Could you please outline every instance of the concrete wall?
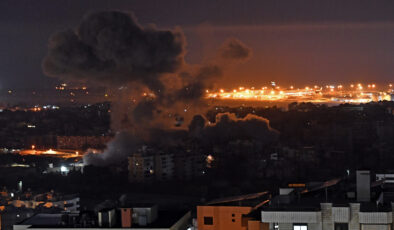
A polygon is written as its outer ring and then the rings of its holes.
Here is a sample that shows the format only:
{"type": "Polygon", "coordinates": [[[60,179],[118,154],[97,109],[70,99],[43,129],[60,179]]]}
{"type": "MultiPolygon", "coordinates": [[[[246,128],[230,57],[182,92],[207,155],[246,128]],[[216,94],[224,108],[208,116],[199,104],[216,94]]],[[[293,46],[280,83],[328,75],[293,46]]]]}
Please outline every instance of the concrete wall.
{"type": "Polygon", "coordinates": [[[322,230],[333,230],[334,228],[333,216],[332,209],[332,204],[330,203],[323,203],[321,204],[322,222],[322,230]]]}
{"type": "MultiPolygon", "coordinates": [[[[278,224],[279,226],[279,230],[293,230],[293,223],[280,223],[278,224]]],[[[320,223],[310,223],[306,224],[308,225],[308,230],[322,230],[322,224],[320,223]]],[[[270,230],[274,230],[273,226],[272,228],[271,226],[270,230]]],[[[331,229],[333,230],[333,228],[331,229]]]]}
{"type": "Polygon", "coordinates": [[[262,222],[265,223],[317,223],[321,222],[321,212],[319,211],[263,211],[261,214],[262,222]]]}
{"type": "Polygon", "coordinates": [[[338,223],[348,223],[350,219],[350,208],[348,207],[333,207],[332,210],[332,214],[333,222],[338,223]]]}
{"type": "Polygon", "coordinates": [[[291,223],[279,223],[278,225],[280,230],[293,230],[293,224],[291,223]]]}
{"type": "Polygon", "coordinates": [[[391,230],[390,225],[361,225],[361,230],[391,230]]]}
{"type": "Polygon", "coordinates": [[[358,203],[351,203],[350,206],[350,217],[349,226],[349,230],[360,230],[359,218],[360,204],[358,203]]]}
{"type": "Polygon", "coordinates": [[[362,224],[391,224],[392,222],[392,212],[360,212],[359,215],[359,222],[362,224]]]}
{"type": "Polygon", "coordinates": [[[309,224],[308,225],[308,230],[322,230],[322,223],[311,223],[309,224]]]}
{"type": "Polygon", "coordinates": [[[13,230],[24,230],[28,229],[31,225],[14,225],[13,228],[13,230]]]}

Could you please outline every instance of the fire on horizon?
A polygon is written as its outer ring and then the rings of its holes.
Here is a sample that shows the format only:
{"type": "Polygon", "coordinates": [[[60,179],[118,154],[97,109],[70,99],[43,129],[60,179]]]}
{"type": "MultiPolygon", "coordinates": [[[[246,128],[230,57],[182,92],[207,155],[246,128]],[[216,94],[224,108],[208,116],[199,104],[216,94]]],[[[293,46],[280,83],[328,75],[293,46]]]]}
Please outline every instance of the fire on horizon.
{"type": "Polygon", "coordinates": [[[80,159],[84,156],[78,151],[72,150],[66,150],[52,149],[42,150],[36,149],[35,145],[33,145],[32,144],[31,149],[28,149],[20,150],[19,154],[22,155],[44,156],[49,157],[54,157],[67,159],[71,158],[80,159]]]}
{"type": "Polygon", "coordinates": [[[269,87],[265,86],[259,89],[254,87],[249,88],[241,87],[230,90],[221,89],[214,91],[206,90],[206,95],[204,96],[208,99],[229,100],[262,101],[275,101],[290,102],[294,101],[299,102],[328,103],[366,103],[374,101],[393,100],[394,96],[393,84],[388,84],[387,87],[379,87],[375,84],[370,84],[364,85],[360,83],[356,84],[350,84],[349,86],[339,85],[327,85],[323,86],[317,85],[300,88],[293,86],[286,88],[279,86],[273,81],[269,87]]]}

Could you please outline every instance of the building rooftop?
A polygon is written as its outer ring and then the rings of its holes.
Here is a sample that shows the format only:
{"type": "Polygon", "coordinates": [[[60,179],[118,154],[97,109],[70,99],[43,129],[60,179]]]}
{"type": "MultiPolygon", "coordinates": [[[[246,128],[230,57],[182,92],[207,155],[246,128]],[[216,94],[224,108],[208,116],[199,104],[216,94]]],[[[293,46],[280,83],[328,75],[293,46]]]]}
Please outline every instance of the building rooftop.
{"type": "Polygon", "coordinates": [[[38,225],[55,226],[61,225],[62,219],[62,214],[49,214],[42,213],[34,215],[33,216],[24,220],[17,225],[30,225],[34,226],[38,225]]]}
{"type": "MultiPolygon", "coordinates": [[[[57,213],[59,214],[37,214],[29,218],[24,220],[16,225],[28,225],[30,229],[39,228],[49,228],[53,229],[60,228],[75,228],[77,225],[80,228],[85,228],[76,223],[71,223],[67,224],[63,223],[63,214],[57,213]]],[[[185,211],[158,211],[158,218],[152,223],[145,226],[142,226],[135,224],[130,228],[145,228],[152,229],[159,228],[157,229],[165,228],[169,228],[179,221],[183,216],[188,213],[185,211]]],[[[109,227],[88,226],[90,227],[107,229],[109,227]]],[[[120,226],[116,226],[111,228],[112,229],[120,228],[120,226]]]]}
{"type": "Polygon", "coordinates": [[[169,228],[171,227],[187,213],[187,211],[159,211],[158,214],[158,218],[152,223],[145,226],[133,225],[132,228],[139,228],[137,227],[146,228],[169,228]]]}
{"type": "Polygon", "coordinates": [[[392,211],[392,206],[391,204],[394,200],[394,186],[391,184],[386,184],[384,180],[374,180],[374,177],[368,175],[364,180],[357,181],[354,176],[350,176],[329,180],[325,182],[315,183],[311,186],[307,186],[306,188],[295,188],[290,192],[286,194],[282,194],[271,199],[269,205],[262,207],[262,211],[320,211],[322,203],[330,203],[334,207],[348,207],[353,203],[360,203],[360,212],[388,212],[392,211]],[[360,188],[366,191],[368,195],[368,199],[358,197],[357,192],[360,188]]]}

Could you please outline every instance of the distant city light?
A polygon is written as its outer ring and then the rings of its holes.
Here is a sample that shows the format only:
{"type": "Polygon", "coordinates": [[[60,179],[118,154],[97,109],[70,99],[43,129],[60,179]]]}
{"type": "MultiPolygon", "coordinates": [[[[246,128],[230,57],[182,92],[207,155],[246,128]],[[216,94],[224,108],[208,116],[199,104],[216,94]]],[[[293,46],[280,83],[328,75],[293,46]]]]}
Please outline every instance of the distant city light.
{"type": "MultiPolygon", "coordinates": [[[[255,87],[248,88],[242,87],[230,90],[221,89],[218,91],[207,91],[206,98],[208,98],[223,100],[239,100],[262,101],[298,101],[320,103],[328,102],[343,103],[365,103],[373,101],[379,101],[383,100],[392,101],[394,96],[392,89],[378,89],[377,85],[374,83],[366,85],[368,90],[364,90],[363,84],[359,83],[355,86],[354,84],[350,84],[350,87],[348,88],[341,84],[337,85],[327,85],[323,87],[316,85],[312,88],[308,86],[296,89],[292,84],[288,89],[282,88],[275,83],[275,87],[269,91],[265,91],[266,87],[261,87],[261,90],[255,90],[255,87]]],[[[391,88],[392,84],[388,85],[391,88]]]]}

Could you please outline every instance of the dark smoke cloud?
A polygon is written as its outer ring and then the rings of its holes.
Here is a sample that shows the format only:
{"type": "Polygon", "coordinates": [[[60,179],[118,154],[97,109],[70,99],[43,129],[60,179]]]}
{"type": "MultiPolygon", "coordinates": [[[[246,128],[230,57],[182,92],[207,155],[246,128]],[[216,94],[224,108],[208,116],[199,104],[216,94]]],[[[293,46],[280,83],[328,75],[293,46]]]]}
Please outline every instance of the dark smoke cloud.
{"type": "Polygon", "coordinates": [[[134,121],[137,122],[142,122],[145,120],[151,120],[154,118],[157,106],[155,102],[150,100],[144,100],[137,105],[132,112],[133,117],[132,115],[134,121]]]}
{"type": "Polygon", "coordinates": [[[183,66],[184,60],[184,49],[185,43],[183,35],[180,31],[161,30],[151,27],[144,28],[137,23],[135,18],[129,13],[114,11],[104,11],[90,14],[84,18],[76,30],[68,30],[56,33],[50,37],[49,44],[49,51],[43,62],[43,71],[49,76],[61,78],[68,80],[89,81],[96,83],[109,84],[123,84],[131,82],[140,82],[155,90],[161,89],[162,85],[157,76],[164,73],[173,73],[183,66]]]}
{"type": "Polygon", "coordinates": [[[201,115],[195,115],[192,119],[188,127],[189,135],[192,138],[201,138],[202,132],[205,126],[206,122],[205,118],[201,115]]]}
{"type": "Polygon", "coordinates": [[[174,128],[174,126],[184,128],[183,124],[188,124],[192,118],[196,113],[200,113],[208,108],[204,100],[205,91],[212,88],[214,81],[221,77],[222,73],[221,67],[214,65],[206,65],[187,72],[181,72],[166,83],[162,84],[165,86],[159,95],[153,98],[145,98],[138,103],[130,114],[131,120],[133,120],[140,132],[145,132],[155,128],[174,128]],[[174,81],[180,82],[178,86],[174,87],[174,81]]]}
{"type": "Polygon", "coordinates": [[[225,59],[229,59],[243,61],[248,59],[251,57],[252,53],[251,49],[249,48],[243,43],[237,39],[233,39],[235,38],[229,40],[221,47],[220,52],[221,57],[225,59]]]}
{"type": "MultiPolygon", "coordinates": [[[[222,113],[217,115],[215,123],[205,126],[200,133],[200,137],[204,139],[204,142],[207,142],[215,144],[225,144],[231,141],[240,140],[244,140],[257,141],[261,143],[268,143],[274,141],[278,138],[278,131],[271,128],[267,119],[252,114],[248,114],[245,118],[237,118],[235,114],[229,113],[222,113]]],[[[191,123],[189,129],[194,131],[201,129],[201,125],[205,123],[200,116],[195,116],[191,123]]]]}
{"type": "MultiPolygon", "coordinates": [[[[173,100],[190,101],[199,101],[203,98],[206,89],[211,89],[213,85],[214,80],[222,76],[222,70],[219,66],[215,65],[207,65],[200,67],[195,75],[185,72],[180,74],[181,78],[185,79],[185,83],[182,88],[178,90],[172,95],[171,95],[173,100]]],[[[170,102],[173,103],[173,101],[170,102]]]]}
{"type": "Polygon", "coordinates": [[[195,115],[190,123],[188,127],[189,127],[189,132],[193,132],[200,131],[205,127],[206,122],[205,118],[201,115],[195,115]]]}
{"type": "MultiPolygon", "coordinates": [[[[120,162],[144,144],[160,146],[162,147],[180,144],[184,138],[190,136],[182,125],[189,122],[195,114],[204,112],[207,108],[203,101],[205,90],[212,89],[215,82],[222,75],[224,67],[227,61],[244,60],[250,56],[251,52],[243,43],[234,39],[228,41],[220,50],[221,60],[215,60],[200,66],[189,66],[184,63],[185,47],[186,43],[183,34],[180,30],[160,30],[152,26],[143,28],[130,13],[114,11],[97,12],[87,15],[76,29],[71,29],[53,34],[50,38],[48,53],[42,63],[45,74],[68,81],[78,81],[107,86],[113,90],[115,99],[111,104],[111,124],[113,129],[118,132],[113,141],[109,143],[106,150],[101,154],[87,154],[84,158],[84,163],[103,166],[120,162]],[[172,130],[175,126],[181,127],[177,130],[172,130]]],[[[222,127],[232,122],[220,118],[216,128],[205,126],[205,119],[201,116],[199,121],[194,121],[189,127],[191,135],[201,136],[201,132],[213,138],[215,132],[224,132],[222,127]]],[[[240,121],[234,120],[233,132],[239,132],[246,136],[247,131],[240,126],[248,125],[254,121],[240,121]]],[[[260,124],[263,131],[268,128],[260,124]]]]}

